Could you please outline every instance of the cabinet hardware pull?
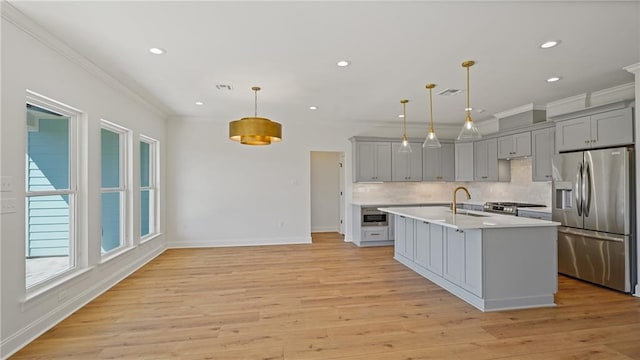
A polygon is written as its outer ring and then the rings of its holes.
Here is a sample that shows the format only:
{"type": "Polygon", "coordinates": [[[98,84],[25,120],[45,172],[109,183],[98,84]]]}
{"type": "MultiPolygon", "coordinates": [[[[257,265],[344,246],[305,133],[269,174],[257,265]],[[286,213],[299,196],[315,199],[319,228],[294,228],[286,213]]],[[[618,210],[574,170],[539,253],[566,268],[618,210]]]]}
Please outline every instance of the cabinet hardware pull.
{"type": "Polygon", "coordinates": [[[369,235],[373,236],[380,235],[380,233],[372,233],[369,235]]]}
{"type": "Polygon", "coordinates": [[[590,141],[589,140],[585,140],[585,143],[589,143],[590,141]]]}

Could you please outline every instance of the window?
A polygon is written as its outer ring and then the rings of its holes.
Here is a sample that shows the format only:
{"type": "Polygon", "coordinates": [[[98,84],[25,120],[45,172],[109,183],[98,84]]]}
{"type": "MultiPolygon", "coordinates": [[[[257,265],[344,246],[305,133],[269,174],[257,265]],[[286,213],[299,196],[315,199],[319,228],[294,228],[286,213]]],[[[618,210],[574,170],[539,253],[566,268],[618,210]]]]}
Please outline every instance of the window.
{"type": "Polygon", "coordinates": [[[140,223],[140,235],[142,240],[148,239],[153,235],[157,233],[159,228],[158,223],[157,198],[158,194],[157,167],[158,141],[141,135],[140,146],[140,223]]]}
{"type": "Polygon", "coordinates": [[[102,119],[101,138],[101,228],[102,232],[101,241],[101,254],[106,255],[126,245],[126,218],[127,200],[126,196],[127,186],[126,168],[127,140],[128,130],[102,119]]]}
{"type": "Polygon", "coordinates": [[[25,251],[26,288],[32,289],[53,280],[75,268],[78,262],[76,238],[77,190],[76,186],[78,173],[76,151],[78,141],[77,122],[80,116],[78,111],[34,93],[27,92],[26,125],[27,130],[25,176],[26,176],[25,251]]]}

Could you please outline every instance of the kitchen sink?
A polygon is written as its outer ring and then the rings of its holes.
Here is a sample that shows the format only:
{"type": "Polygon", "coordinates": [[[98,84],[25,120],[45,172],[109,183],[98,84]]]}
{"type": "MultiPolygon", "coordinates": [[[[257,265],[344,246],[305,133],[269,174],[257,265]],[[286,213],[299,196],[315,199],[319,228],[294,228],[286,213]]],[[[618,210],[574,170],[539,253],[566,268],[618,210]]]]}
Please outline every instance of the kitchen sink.
{"type": "Polygon", "coordinates": [[[479,214],[475,213],[471,213],[466,211],[457,211],[456,215],[462,215],[476,217],[490,217],[487,215],[479,214]]]}

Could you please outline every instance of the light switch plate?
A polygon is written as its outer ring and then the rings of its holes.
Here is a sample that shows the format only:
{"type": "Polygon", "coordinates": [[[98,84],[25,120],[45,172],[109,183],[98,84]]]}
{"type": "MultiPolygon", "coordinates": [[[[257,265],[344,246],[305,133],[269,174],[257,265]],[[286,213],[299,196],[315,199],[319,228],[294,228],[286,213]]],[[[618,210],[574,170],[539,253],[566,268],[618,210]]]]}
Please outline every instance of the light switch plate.
{"type": "Polygon", "coordinates": [[[3,199],[1,200],[0,213],[3,214],[15,213],[16,211],[16,200],[15,198],[11,198],[9,199],[3,199]]]}
{"type": "Polygon", "coordinates": [[[3,192],[8,192],[13,191],[13,177],[11,176],[2,176],[0,179],[0,191],[3,192]]]}

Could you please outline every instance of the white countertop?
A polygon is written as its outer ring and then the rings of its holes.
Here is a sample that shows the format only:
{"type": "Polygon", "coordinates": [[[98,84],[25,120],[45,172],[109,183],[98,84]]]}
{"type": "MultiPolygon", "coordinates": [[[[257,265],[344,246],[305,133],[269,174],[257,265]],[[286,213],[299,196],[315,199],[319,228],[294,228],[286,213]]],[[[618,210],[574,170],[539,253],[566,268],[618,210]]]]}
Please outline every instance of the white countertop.
{"type": "Polygon", "coordinates": [[[551,214],[552,212],[552,208],[550,207],[518,207],[517,209],[520,211],[535,212],[551,214]]]}
{"type": "Polygon", "coordinates": [[[557,226],[562,225],[557,222],[526,218],[509,215],[504,215],[466,210],[459,209],[458,214],[454,215],[448,207],[388,207],[384,208],[379,208],[379,210],[396,215],[404,216],[418,220],[435,223],[448,227],[462,230],[469,229],[500,228],[529,227],[542,227],[557,226]],[[483,215],[478,217],[462,214],[467,213],[483,215]]]}
{"type": "MultiPolygon", "coordinates": [[[[367,207],[379,207],[384,206],[386,207],[397,206],[447,206],[451,204],[451,201],[443,201],[421,202],[368,202],[354,202],[350,203],[354,206],[367,207]]],[[[459,204],[484,205],[485,202],[477,201],[466,200],[457,202],[459,204]]]]}

